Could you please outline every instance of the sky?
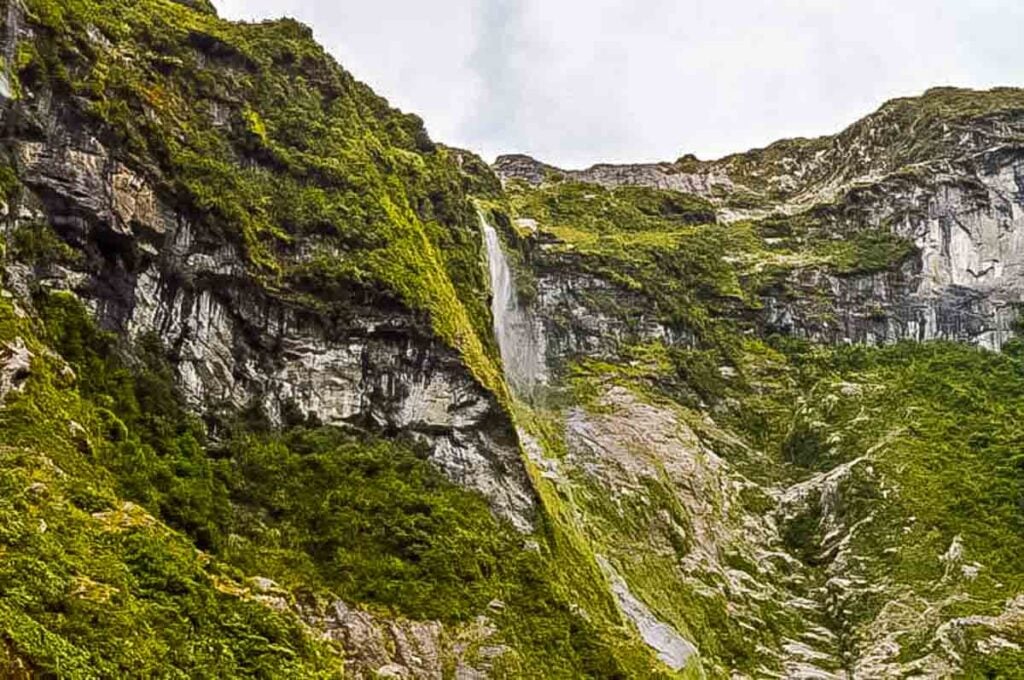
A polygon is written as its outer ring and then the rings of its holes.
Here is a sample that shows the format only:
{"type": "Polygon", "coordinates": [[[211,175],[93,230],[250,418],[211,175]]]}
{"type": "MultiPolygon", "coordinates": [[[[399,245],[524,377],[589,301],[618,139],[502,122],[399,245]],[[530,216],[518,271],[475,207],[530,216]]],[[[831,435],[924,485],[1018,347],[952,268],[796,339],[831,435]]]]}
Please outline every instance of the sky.
{"type": "Polygon", "coordinates": [[[939,84],[983,88],[1001,85],[1024,86],[1021,38],[1024,33],[1024,1],[1013,0],[214,0],[222,16],[250,20],[288,16],[304,21],[341,64],[399,108],[421,115],[433,140],[475,151],[489,161],[501,153],[524,153],[568,169],[597,163],[672,160],[690,152],[705,160],[761,146],[781,138],[835,133],[893,97],[914,95],[939,84]]]}

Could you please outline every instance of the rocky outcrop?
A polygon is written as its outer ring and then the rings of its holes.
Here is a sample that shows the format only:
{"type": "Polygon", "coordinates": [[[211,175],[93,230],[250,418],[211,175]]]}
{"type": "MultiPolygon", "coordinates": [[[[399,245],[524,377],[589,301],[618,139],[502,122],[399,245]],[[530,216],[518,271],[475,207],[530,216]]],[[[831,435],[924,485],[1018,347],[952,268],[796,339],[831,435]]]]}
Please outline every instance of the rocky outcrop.
{"type": "MultiPolygon", "coordinates": [[[[307,608],[305,620],[326,639],[338,642],[347,653],[346,676],[361,679],[386,678],[398,680],[440,680],[451,677],[461,680],[482,680],[489,677],[496,660],[512,651],[495,640],[497,630],[487,617],[482,615],[472,622],[453,630],[435,621],[416,621],[378,617],[368,612],[354,609],[339,600],[318,613],[307,608]]],[[[502,606],[500,602],[494,602],[495,607],[502,606]]]]}
{"type": "Polygon", "coordinates": [[[603,556],[597,555],[598,562],[612,586],[612,591],[620,609],[636,628],[647,645],[656,651],[660,660],[675,671],[685,667],[690,657],[697,653],[697,649],[669,625],[659,620],[645,604],[631,593],[626,582],[617,573],[612,565],[603,556]]]}
{"type": "Polygon", "coordinates": [[[571,360],[581,357],[608,359],[617,358],[619,348],[626,345],[657,341],[675,345],[692,344],[693,337],[683,329],[674,328],[661,322],[652,310],[650,300],[638,292],[626,290],[598,276],[578,271],[564,258],[553,258],[537,271],[537,295],[533,305],[535,315],[543,326],[547,362],[559,372],[571,360]]]}
{"type": "Polygon", "coordinates": [[[25,347],[24,342],[21,338],[16,338],[13,343],[0,345],[0,406],[9,394],[20,390],[31,373],[31,367],[32,353],[25,347]]]}
{"type": "Polygon", "coordinates": [[[373,294],[374,304],[363,300],[368,291],[349,289],[343,299],[312,307],[286,292],[271,290],[252,272],[245,254],[235,241],[200,225],[160,195],[158,179],[132,170],[82,126],[69,109],[17,104],[8,110],[5,120],[27,115],[37,119],[44,138],[10,135],[4,140],[17,159],[19,175],[29,191],[17,205],[8,206],[6,232],[47,223],[82,256],[73,264],[41,263],[33,268],[12,260],[7,269],[8,286],[26,296],[33,285],[72,290],[94,311],[101,325],[133,337],[154,333],[173,354],[182,391],[195,409],[239,408],[257,402],[273,420],[280,421],[286,411],[328,423],[390,433],[402,432],[428,442],[432,459],[451,480],[486,494],[497,511],[524,531],[532,525],[533,495],[519,457],[514,429],[494,396],[473,379],[457,352],[436,339],[425,320],[386,295],[373,294]]]}
{"type": "MultiPolygon", "coordinates": [[[[841,184],[812,185],[795,198],[774,204],[758,213],[808,214],[828,225],[838,240],[863,229],[887,230],[913,243],[914,253],[888,270],[866,274],[839,274],[820,267],[797,268],[782,281],[764,291],[756,324],[767,333],[779,332],[826,343],[889,343],[904,339],[920,341],[938,339],[969,342],[997,350],[1010,338],[1024,298],[1024,155],[1015,146],[997,145],[958,157],[920,165],[885,176],[869,174],[841,184]]],[[[722,196],[729,193],[728,179],[693,181],[674,164],[627,166],[597,166],[585,171],[565,172],[522,156],[500,157],[494,168],[501,177],[539,184],[560,177],[607,186],[634,185],[658,187],[699,194],[719,203],[721,218],[730,219],[730,210],[722,208],[722,196]]],[[[608,282],[595,284],[590,276],[579,276],[567,283],[564,261],[544,269],[554,271],[554,280],[540,280],[540,305],[556,314],[563,308],[571,320],[569,334],[554,328],[553,339],[576,338],[582,354],[595,349],[588,346],[588,322],[610,343],[612,336],[593,304],[585,315],[573,301],[587,299],[589,290],[613,288],[608,282]]],[[[699,164],[711,179],[739,162],[734,158],[720,164],[699,164]]],[[[552,351],[556,357],[564,353],[557,347],[552,351]]]]}
{"type": "Polygon", "coordinates": [[[765,295],[765,319],[768,327],[817,341],[883,343],[905,339],[921,341],[936,339],[967,341],[997,350],[1012,336],[1024,293],[1024,156],[999,150],[943,169],[921,169],[917,179],[896,178],[850,191],[839,205],[824,212],[841,229],[888,228],[915,244],[915,252],[895,269],[868,275],[835,276],[819,270],[803,270],[791,282],[795,294],[788,297],[765,295]]]}

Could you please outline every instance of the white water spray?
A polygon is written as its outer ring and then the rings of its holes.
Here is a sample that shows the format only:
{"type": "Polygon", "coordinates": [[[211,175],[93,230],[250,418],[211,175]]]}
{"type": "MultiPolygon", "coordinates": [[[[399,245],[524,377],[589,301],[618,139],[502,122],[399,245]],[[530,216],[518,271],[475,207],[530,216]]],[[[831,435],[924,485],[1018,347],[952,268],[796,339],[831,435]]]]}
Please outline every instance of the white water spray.
{"type": "Polygon", "coordinates": [[[518,396],[531,401],[537,386],[545,380],[545,349],[540,331],[529,311],[520,306],[514,283],[513,276],[496,230],[481,215],[480,219],[487,251],[492,293],[492,312],[495,334],[497,339],[506,376],[513,391],[518,396]]]}

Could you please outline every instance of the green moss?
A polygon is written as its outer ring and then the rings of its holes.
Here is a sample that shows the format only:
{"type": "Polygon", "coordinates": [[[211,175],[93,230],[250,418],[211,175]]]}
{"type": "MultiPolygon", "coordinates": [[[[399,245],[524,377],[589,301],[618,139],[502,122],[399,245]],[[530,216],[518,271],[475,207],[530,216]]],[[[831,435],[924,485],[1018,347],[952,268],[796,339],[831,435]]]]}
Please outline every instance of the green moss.
{"type": "Polygon", "coordinates": [[[565,182],[536,189],[512,186],[510,196],[513,209],[522,216],[534,218],[547,228],[566,227],[593,234],[641,233],[662,231],[683,225],[706,224],[716,222],[715,211],[709,202],[699,197],[672,191],[630,186],[607,189],[597,185],[572,182],[565,182]]]}
{"type": "MultiPolygon", "coordinates": [[[[862,522],[848,549],[860,557],[848,576],[886,585],[876,594],[858,601],[836,625],[847,631],[849,646],[870,635],[877,625],[875,619],[889,600],[899,600],[909,607],[926,607],[918,600],[906,600],[908,591],[933,602],[957,602],[956,610],[922,611],[912,627],[924,646],[906,641],[905,658],[926,654],[936,627],[949,617],[1000,613],[1008,595],[1024,586],[1024,573],[1014,555],[1024,547],[1024,527],[1018,505],[1023,491],[1019,469],[1020,430],[1015,414],[1023,412],[1024,367],[1012,343],[1003,355],[951,343],[901,344],[890,347],[806,348],[790,353],[790,387],[775,393],[759,407],[784,410],[787,401],[798,406],[789,424],[778,421],[766,444],[775,448],[798,477],[867,455],[867,462],[855,468],[842,488],[841,520],[848,526],[862,522]],[[940,558],[959,536],[966,564],[982,564],[978,578],[949,577],[940,558]]],[[[818,563],[815,509],[786,529],[791,542],[810,564],[818,563]]]]}
{"type": "MultiPolygon", "coordinates": [[[[622,386],[663,409],[688,402],[697,414],[712,410],[714,423],[699,415],[686,420],[704,444],[731,463],[734,469],[768,488],[785,487],[864,456],[843,479],[830,510],[844,527],[858,526],[846,546],[850,556],[842,572],[825,571],[834,554],[823,550],[822,506],[812,502],[779,526],[788,551],[803,562],[810,585],[836,575],[877,585],[829,619],[818,622],[837,633],[837,652],[849,658],[883,630],[878,615],[895,600],[914,613],[901,641],[903,662],[931,653],[936,628],[953,617],[998,616],[1023,585],[1024,572],[1014,556],[1024,548],[1024,525],[1021,520],[1020,413],[1024,413],[1024,355],[1014,341],[1000,354],[952,343],[903,343],[895,346],[826,348],[780,339],[771,346],[751,339],[743,343],[735,356],[738,375],[725,379],[717,370],[717,359],[688,351],[681,364],[671,349],[635,348],[635,355],[652,359],[619,363],[583,361],[569,374],[574,404],[588,409],[612,385],[622,386]],[[960,577],[959,565],[949,568],[940,558],[959,536],[965,564],[981,565],[976,578],[960,577]],[[683,369],[690,360],[707,369],[683,369]]],[[[776,646],[804,624],[770,602],[728,602],[764,622],[757,640],[724,614],[727,603],[690,587],[692,575],[676,574],[666,551],[685,556],[690,548],[665,531],[663,517],[673,517],[686,536],[687,518],[673,510],[673,491],[651,481],[642,489],[613,501],[608,489],[583,476],[566,484],[562,492],[585,528],[594,550],[613,557],[635,593],[699,645],[706,669],[754,667],[765,660],[756,645],[776,646]]],[[[731,499],[732,512],[773,513],[778,502],[763,494],[745,493],[731,499]]],[[[1005,671],[1013,658],[1009,652],[987,659],[967,653],[966,668],[1005,671]]],[[[743,572],[751,568],[741,552],[722,558],[743,572]]],[[[1020,645],[1021,639],[1011,626],[999,633],[1020,645]]]]}
{"type": "Polygon", "coordinates": [[[82,259],[81,253],[67,245],[47,223],[23,222],[16,227],[8,237],[7,248],[8,256],[30,266],[63,265],[72,264],[82,259]]]}
{"type": "MultiPolygon", "coordinates": [[[[139,506],[124,502],[117,491],[123,484],[101,461],[115,461],[126,442],[124,421],[106,407],[119,399],[84,398],[74,387],[75,377],[38,341],[33,321],[15,314],[9,302],[0,299],[0,343],[22,342],[35,357],[21,391],[8,395],[0,416],[0,547],[0,624],[8,666],[69,678],[136,675],[195,677],[334,677],[340,674],[340,651],[313,638],[293,614],[273,611],[251,598],[230,572],[195,548],[193,543],[139,506]]],[[[85,391],[103,387],[123,394],[122,376],[102,369],[95,382],[83,375],[85,391]]],[[[72,317],[63,326],[75,327],[72,317]]]]}

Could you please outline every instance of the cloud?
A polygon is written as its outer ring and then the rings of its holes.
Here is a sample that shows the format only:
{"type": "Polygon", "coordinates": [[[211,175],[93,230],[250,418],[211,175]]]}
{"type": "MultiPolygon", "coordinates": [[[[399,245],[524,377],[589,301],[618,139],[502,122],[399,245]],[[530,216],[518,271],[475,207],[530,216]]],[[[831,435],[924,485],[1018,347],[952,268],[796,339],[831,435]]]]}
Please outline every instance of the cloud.
{"type": "Polygon", "coordinates": [[[516,119],[527,94],[528,80],[516,65],[523,55],[530,50],[522,24],[521,3],[511,0],[494,0],[481,3],[476,22],[476,43],[467,63],[475,74],[479,91],[477,106],[467,114],[467,136],[481,139],[514,139],[517,135],[516,119]]]}
{"type": "Polygon", "coordinates": [[[406,0],[215,0],[225,15],[255,17],[289,13],[312,25],[317,35],[348,69],[401,107],[420,113],[435,138],[483,153],[525,152],[564,166],[580,166],[595,162],[672,159],[690,151],[706,158],[764,145],[780,137],[833,133],[892,97],[916,94],[933,85],[1024,85],[1024,62],[1019,59],[1019,36],[1024,33],[1024,3],[1014,0],[704,0],[438,0],[428,3],[406,0]]]}

